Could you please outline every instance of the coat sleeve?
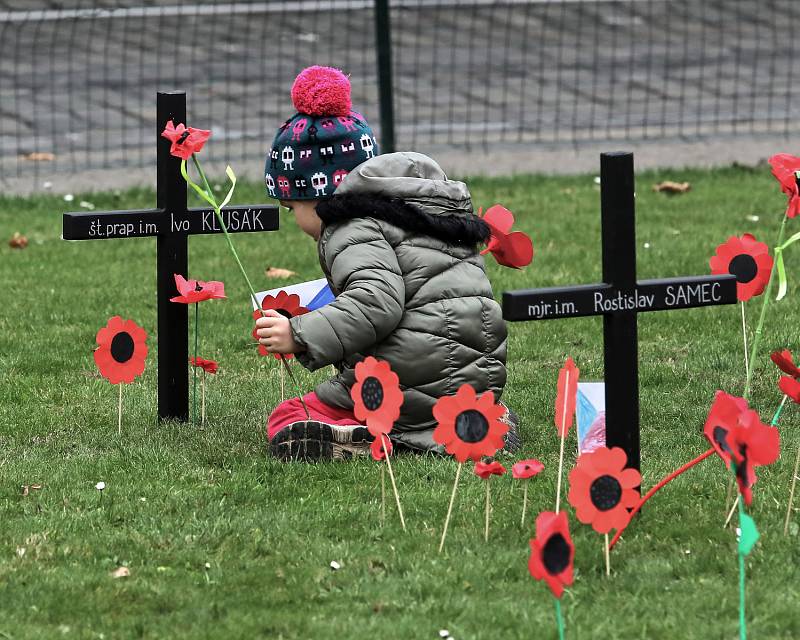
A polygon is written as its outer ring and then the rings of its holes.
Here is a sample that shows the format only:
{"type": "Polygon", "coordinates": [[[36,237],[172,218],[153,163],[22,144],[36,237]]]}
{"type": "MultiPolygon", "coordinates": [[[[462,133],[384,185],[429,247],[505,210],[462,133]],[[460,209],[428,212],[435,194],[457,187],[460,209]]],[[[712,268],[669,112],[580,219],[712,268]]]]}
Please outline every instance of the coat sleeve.
{"type": "Polygon", "coordinates": [[[314,311],[292,318],[290,322],[295,341],[306,350],[296,355],[300,362],[312,371],[339,362],[348,356],[368,349],[388,336],[399,324],[403,314],[405,298],[404,282],[394,249],[385,238],[378,222],[372,219],[360,218],[338,225],[327,239],[322,256],[330,274],[334,289],[338,294],[335,301],[314,311]]]}

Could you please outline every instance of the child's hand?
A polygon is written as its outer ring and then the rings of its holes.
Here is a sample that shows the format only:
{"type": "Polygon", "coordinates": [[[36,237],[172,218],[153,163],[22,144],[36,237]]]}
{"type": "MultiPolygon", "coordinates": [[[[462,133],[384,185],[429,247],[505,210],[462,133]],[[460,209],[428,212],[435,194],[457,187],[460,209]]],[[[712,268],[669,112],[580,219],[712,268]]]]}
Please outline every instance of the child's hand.
{"type": "Polygon", "coordinates": [[[273,310],[265,310],[264,316],[257,318],[256,322],[257,332],[259,339],[259,343],[265,347],[269,352],[284,354],[295,353],[298,349],[293,337],[288,318],[273,310]]]}

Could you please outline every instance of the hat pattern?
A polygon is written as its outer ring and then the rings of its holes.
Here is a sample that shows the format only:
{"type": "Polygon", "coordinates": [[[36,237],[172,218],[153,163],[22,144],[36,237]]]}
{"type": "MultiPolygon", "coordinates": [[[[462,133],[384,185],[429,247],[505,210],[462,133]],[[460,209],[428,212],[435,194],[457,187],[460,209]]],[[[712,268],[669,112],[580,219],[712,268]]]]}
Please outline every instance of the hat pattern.
{"type": "Polygon", "coordinates": [[[299,112],[284,123],[277,132],[267,159],[265,171],[265,183],[269,197],[285,200],[316,199],[331,196],[347,174],[358,165],[379,153],[379,148],[371,129],[361,113],[351,111],[347,116],[315,116],[299,112]]]}

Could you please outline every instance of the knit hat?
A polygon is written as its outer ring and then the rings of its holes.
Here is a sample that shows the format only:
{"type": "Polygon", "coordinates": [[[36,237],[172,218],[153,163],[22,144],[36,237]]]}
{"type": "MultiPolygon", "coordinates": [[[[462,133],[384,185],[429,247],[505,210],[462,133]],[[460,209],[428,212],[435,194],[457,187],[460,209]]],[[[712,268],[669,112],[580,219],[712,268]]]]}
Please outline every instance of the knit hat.
{"type": "Polygon", "coordinates": [[[313,66],[305,69],[296,77],[290,94],[297,112],[280,127],[274,139],[266,161],[265,181],[269,197],[287,200],[312,200],[331,196],[347,174],[358,165],[379,153],[378,146],[371,129],[362,114],[351,110],[350,81],[340,70],[329,67],[313,66]]]}

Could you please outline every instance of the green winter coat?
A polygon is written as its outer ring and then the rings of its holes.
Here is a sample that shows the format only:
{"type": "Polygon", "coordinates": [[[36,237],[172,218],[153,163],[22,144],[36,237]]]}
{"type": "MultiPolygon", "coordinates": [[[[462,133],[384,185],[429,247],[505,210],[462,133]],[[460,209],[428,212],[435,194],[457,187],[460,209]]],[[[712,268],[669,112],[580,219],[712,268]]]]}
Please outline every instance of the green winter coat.
{"type": "Polygon", "coordinates": [[[354,382],[354,365],[369,355],[388,361],[399,377],[405,400],[391,438],[415,449],[434,449],[432,407],[440,396],[454,394],[462,384],[470,384],[480,393],[490,389],[498,400],[506,381],[506,328],[476,245],[489,237],[488,227],[474,212],[466,184],[449,180],[434,160],[417,153],[404,152],[378,156],[363,163],[346,176],[333,197],[318,203],[317,212],[324,224],[318,246],[320,264],[337,299],[329,305],[290,320],[294,338],[304,349],[296,358],[311,371],[334,363],[340,373],[315,388],[320,400],[339,408],[352,409],[350,389],[354,382]]]}

